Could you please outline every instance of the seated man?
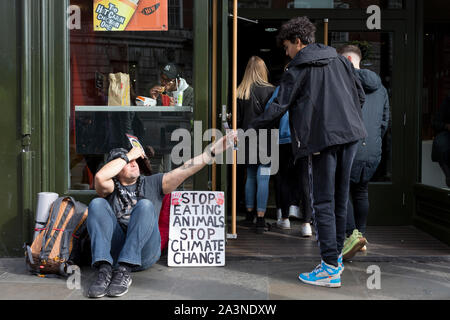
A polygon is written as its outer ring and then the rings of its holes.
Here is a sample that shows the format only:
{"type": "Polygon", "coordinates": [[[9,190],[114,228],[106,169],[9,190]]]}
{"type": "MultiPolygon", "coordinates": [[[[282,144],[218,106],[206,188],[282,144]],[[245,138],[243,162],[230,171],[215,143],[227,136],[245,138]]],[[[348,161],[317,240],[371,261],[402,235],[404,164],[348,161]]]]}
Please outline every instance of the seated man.
{"type": "Polygon", "coordinates": [[[92,265],[99,270],[96,279],[89,289],[88,296],[94,298],[102,297],[106,295],[113,297],[121,296],[125,294],[132,282],[130,272],[144,270],[153,265],[160,258],[160,245],[161,241],[158,226],[158,221],[162,200],[165,194],[171,193],[186,179],[200,170],[207,164],[211,162],[215,156],[224,152],[229,146],[226,139],[236,139],[236,133],[230,132],[212,145],[210,150],[190,160],[180,167],[164,174],[156,174],[149,176],[142,176],[136,160],[146,157],[141,148],[135,147],[128,152],[124,149],[115,149],[110,152],[106,164],[95,174],[95,189],[100,197],[91,201],[88,212],[87,225],[88,231],[91,238],[92,258],[92,265]]]}
{"type": "Polygon", "coordinates": [[[164,103],[163,104],[162,95],[164,92],[168,93],[171,101],[167,104],[172,106],[177,104],[178,93],[182,92],[182,106],[193,106],[194,94],[194,89],[181,77],[181,73],[178,67],[174,63],[169,63],[163,68],[161,72],[160,79],[161,86],[158,85],[151,88],[150,93],[151,98],[157,100],[157,105],[168,105],[164,103]]]}

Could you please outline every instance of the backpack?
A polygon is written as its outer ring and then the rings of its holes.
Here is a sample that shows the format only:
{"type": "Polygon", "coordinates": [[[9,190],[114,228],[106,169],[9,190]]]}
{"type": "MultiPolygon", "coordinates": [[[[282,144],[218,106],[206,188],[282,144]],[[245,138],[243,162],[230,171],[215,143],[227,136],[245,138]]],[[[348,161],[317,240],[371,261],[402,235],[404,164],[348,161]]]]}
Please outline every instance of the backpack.
{"type": "Polygon", "coordinates": [[[39,233],[35,238],[31,245],[26,245],[25,257],[28,270],[33,274],[43,277],[46,275],[59,275],[67,277],[75,270],[75,266],[81,264],[87,252],[86,248],[90,243],[89,236],[87,231],[86,220],[88,213],[88,209],[86,205],[80,202],[76,201],[71,197],[59,197],[53,203],[50,209],[49,216],[45,228],[37,229],[39,233]]]}

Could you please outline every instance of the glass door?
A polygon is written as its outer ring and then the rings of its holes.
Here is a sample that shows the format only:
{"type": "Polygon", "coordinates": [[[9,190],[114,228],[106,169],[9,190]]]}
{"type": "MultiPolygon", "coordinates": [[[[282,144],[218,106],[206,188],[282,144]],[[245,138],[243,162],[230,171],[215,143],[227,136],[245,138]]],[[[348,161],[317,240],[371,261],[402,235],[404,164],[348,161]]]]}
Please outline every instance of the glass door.
{"type": "MultiPolygon", "coordinates": [[[[264,60],[269,70],[269,79],[272,84],[278,85],[285,66],[289,61],[284,52],[276,43],[276,36],[282,24],[295,16],[308,16],[316,26],[316,42],[324,43],[324,19],[328,18],[328,44],[337,48],[345,44],[351,43],[360,45],[363,49],[364,58],[361,68],[367,68],[377,73],[381,77],[382,83],[388,91],[390,103],[390,116],[389,127],[383,139],[383,152],[381,162],[369,186],[370,211],[369,218],[369,224],[388,225],[397,225],[406,224],[408,217],[406,207],[405,177],[406,173],[405,164],[406,159],[405,120],[407,115],[406,82],[406,42],[405,23],[401,19],[393,20],[382,20],[381,30],[368,30],[366,24],[366,15],[360,12],[355,17],[341,14],[341,10],[302,10],[298,9],[280,10],[264,14],[264,11],[253,12],[249,9],[242,9],[239,14],[248,19],[239,21],[238,50],[239,54],[238,65],[238,82],[242,77],[248,58],[253,55],[258,55],[264,60]]],[[[270,193],[268,208],[275,208],[274,192],[270,193]]],[[[415,111],[411,107],[408,113],[415,111]]],[[[412,115],[407,119],[413,119],[412,115]]]]}
{"type": "MultiPolygon", "coordinates": [[[[378,74],[389,95],[390,113],[389,127],[382,141],[382,159],[369,185],[370,215],[369,213],[369,224],[389,225],[403,224],[406,218],[405,201],[405,160],[405,122],[407,115],[405,101],[405,51],[407,38],[403,23],[395,21],[383,21],[381,30],[368,30],[362,21],[345,21],[341,20],[335,21],[329,18],[328,45],[338,48],[346,44],[358,45],[361,49],[363,58],[361,62],[361,69],[368,69],[378,74]]],[[[315,22],[318,27],[316,35],[318,42],[323,42],[323,24],[315,22]]]]}

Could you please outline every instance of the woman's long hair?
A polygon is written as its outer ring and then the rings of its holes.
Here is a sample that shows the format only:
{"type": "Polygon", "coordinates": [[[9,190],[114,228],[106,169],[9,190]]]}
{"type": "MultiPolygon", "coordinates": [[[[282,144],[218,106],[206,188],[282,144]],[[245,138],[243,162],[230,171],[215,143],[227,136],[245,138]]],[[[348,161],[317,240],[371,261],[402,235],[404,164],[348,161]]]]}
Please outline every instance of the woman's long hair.
{"type": "Polygon", "coordinates": [[[264,62],[260,57],[256,56],[252,56],[249,60],[243,77],[242,81],[237,89],[237,99],[247,100],[250,98],[251,88],[254,83],[260,86],[272,86],[268,81],[268,70],[264,62]]]}

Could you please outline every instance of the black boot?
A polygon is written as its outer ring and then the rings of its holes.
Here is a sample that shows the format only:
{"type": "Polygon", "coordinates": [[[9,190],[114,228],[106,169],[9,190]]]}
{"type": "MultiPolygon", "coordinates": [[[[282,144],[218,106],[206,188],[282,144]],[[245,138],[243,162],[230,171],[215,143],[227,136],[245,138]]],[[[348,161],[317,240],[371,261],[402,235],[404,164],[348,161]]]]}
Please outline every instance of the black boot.
{"type": "Polygon", "coordinates": [[[246,211],[246,216],[245,220],[243,220],[242,224],[245,226],[252,226],[253,224],[254,219],[256,215],[256,214],[254,210],[250,211],[246,211]]]}
{"type": "Polygon", "coordinates": [[[264,217],[257,217],[256,220],[256,233],[259,234],[260,234],[264,233],[265,229],[265,225],[266,225],[264,217]]]}

